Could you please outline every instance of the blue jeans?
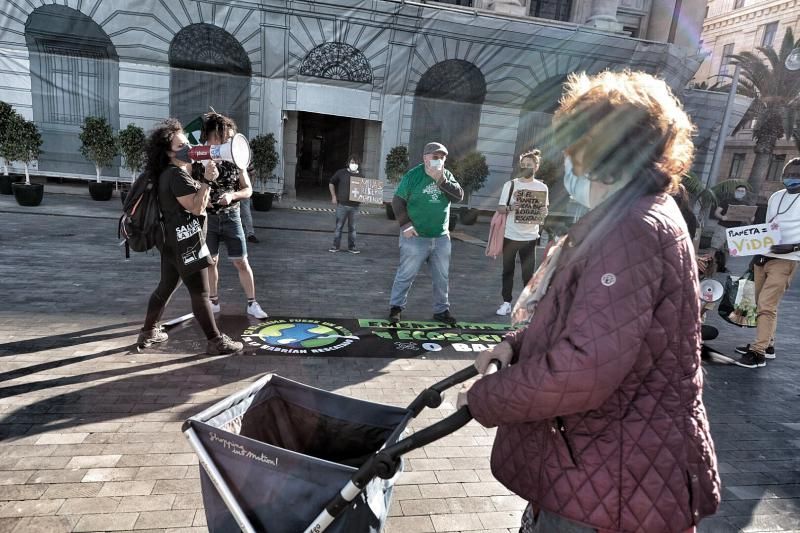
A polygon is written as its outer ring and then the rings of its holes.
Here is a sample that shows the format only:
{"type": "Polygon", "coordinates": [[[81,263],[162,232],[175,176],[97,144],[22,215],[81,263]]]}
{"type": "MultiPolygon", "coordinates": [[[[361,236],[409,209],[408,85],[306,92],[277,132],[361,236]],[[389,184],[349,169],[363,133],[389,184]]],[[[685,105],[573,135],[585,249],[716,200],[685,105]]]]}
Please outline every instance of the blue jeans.
{"type": "Polygon", "coordinates": [[[346,221],[348,225],[348,246],[350,250],[356,248],[356,240],[355,217],[359,207],[337,204],[336,213],[336,223],[333,244],[333,248],[339,248],[341,242],[342,232],[346,221]]]}
{"type": "Polygon", "coordinates": [[[240,259],[247,256],[247,251],[246,240],[241,220],[239,209],[234,209],[216,214],[208,213],[207,222],[207,233],[206,240],[211,256],[218,256],[219,250],[220,242],[224,242],[227,249],[227,254],[229,259],[240,259]]]}
{"type": "Polygon", "coordinates": [[[417,274],[425,261],[429,262],[432,280],[434,302],[433,307],[434,313],[440,313],[449,309],[448,286],[449,265],[451,252],[451,243],[449,234],[434,238],[413,237],[406,238],[401,235],[399,239],[400,255],[400,263],[394,281],[391,293],[390,305],[394,307],[405,308],[407,301],[407,296],[417,274]]]}

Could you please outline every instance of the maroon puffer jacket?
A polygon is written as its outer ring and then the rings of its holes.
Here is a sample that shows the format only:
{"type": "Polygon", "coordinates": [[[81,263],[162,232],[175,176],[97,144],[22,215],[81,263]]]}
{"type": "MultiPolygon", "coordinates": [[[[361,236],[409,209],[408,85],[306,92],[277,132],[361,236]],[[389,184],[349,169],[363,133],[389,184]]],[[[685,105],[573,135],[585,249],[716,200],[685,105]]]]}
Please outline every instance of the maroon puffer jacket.
{"type": "Polygon", "coordinates": [[[700,304],[694,252],[677,205],[667,195],[651,195],[638,199],[625,213],[609,218],[600,208],[588,214],[571,229],[550,286],[529,326],[508,336],[515,352],[515,364],[475,382],[467,399],[474,418],[485,426],[498,426],[491,463],[494,476],[515,493],[546,510],[603,531],[660,533],[683,532],[717,509],[720,499],[720,482],[702,394],[703,379],[700,361],[700,304]]]}

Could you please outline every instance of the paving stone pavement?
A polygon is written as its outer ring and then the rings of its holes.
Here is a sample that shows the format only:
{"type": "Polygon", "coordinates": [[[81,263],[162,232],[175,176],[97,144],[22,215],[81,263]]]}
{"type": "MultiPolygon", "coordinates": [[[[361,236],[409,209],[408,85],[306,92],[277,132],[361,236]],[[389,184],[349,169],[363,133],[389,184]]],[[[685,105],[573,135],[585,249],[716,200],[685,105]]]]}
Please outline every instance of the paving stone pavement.
{"type": "MultiPolygon", "coordinates": [[[[19,208],[11,197],[0,196],[0,503],[0,532],[119,531],[206,531],[199,485],[197,460],[179,429],[184,419],[269,372],[357,398],[404,406],[427,385],[471,363],[471,356],[394,359],[374,358],[208,357],[198,353],[140,354],[130,351],[158,273],[158,256],[138,254],[125,262],[115,235],[120,202],[92,202],[87,196],[49,193],[39,208],[19,208]]],[[[797,324],[800,317],[800,291],[795,284],[781,306],[776,360],[763,369],[749,370],[723,365],[707,365],[705,394],[724,483],[724,501],[719,514],[703,522],[699,532],[800,531],[800,419],[798,415],[800,356],[797,324]]],[[[376,209],[358,219],[360,256],[328,253],[334,216],[326,212],[280,209],[254,214],[260,243],[249,248],[261,304],[273,315],[307,317],[384,317],[398,254],[395,226],[376,209]]],[[[488,459],[494,433],[473,422],[445,439],[410,454],[395,492],[386,531],[406,533],[456,531],[515,532],[524,503],[491,478],[488,459]]],[[[457,240],[453,245],[451,296],[453,314],[467,321],[495,321],[500,289],[500,264],[484,257],[482,247],[457,240]]],[[[243,314],[245,299],[231,266],[222,264],[221,275],[222,314],[243,314]]],[[[429,275],[422,274],[412,290],[407,318],[430,319],[431,292],[429,275]]],[[[749,341],[752,331],[721,324],[722,338],[712,344],[731,354],[734,346],[749,341]]],[[[410,427],[425,427],[453,411],[453,394],[438,410],[425,410],[410,427]]],[[[178,289],[166,316],[177,316],[190,311],[186,290],[178,289]]],[[[485,222],[458,230],[483,239],[489,229],[485,222]]],[[[742,269],[742,260],[734,260],[732,269],[742,269]]]]}

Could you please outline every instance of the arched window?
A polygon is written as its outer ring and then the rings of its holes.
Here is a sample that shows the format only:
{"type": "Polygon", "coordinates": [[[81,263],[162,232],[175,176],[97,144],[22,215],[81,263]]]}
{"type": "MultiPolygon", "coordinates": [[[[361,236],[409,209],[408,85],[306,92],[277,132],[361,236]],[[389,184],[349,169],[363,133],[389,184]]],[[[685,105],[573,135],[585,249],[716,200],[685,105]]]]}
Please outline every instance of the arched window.
{"type": "Polygon", "coordinates": [[[114,128],[118,129],[118,56],[110,39],[97,23],[87,16],[69,7],[53,4],[36,8],[26,22],[25,35],[30,58],[33,116],[41,130],[44,144],[39,166],[42,170],[75,171],[94,174],[94,167],[78,154],[79,143],[77,135],[84,118],[88,116],[101,116],[107,118],[114,128]]]}
{"type": "Polygon", "coordinates": [[[421,162],[424,145],[432,141],[441,142],[447,147],[451,155],[457,158],[476,148],[480,121],[481,107],[486,95],[486,86],[484,77],[476,66],[464,60],[446,60],[436,64],[425,72],[416,87],[409,146],[409,156],[412,163],[421,162]]]}
{"type": "MultiPolygon", "coordinates": [[[[563,85],[566,80],[566,75],[558,75],[547,79],[535,87],[521,108],[517,132],[515,155],[522,153],[535,147],[540,149],[545,154],[549,154],[551,146],[550,141],[551,137],[550,130],[553,115],[558,108],[563,89],[563,85]]],[[[518,162],[516,157],[514,161],[515,169],[518,162]]]]}
{"type": "Polygon", "coordinates": [[[234,119],[240,132],[247,133],[249,113],[250,81],[252,70],[249,57],[239,42],[225,30],[210,24],[201,23],[184,27],[174,37],[169,49],[169,60],[171,68],[170,83],[170,113],[185,124],[208,111],[209,107],[234,119]]]}
{"type": "Polygon", "coordinates": [[[339,42],[329,42],[316,47],[309,52],[300,67],[299,74],[322,78],[372,84],[373,76],[372,69],[362,52],[348,44],[339,42]]]}

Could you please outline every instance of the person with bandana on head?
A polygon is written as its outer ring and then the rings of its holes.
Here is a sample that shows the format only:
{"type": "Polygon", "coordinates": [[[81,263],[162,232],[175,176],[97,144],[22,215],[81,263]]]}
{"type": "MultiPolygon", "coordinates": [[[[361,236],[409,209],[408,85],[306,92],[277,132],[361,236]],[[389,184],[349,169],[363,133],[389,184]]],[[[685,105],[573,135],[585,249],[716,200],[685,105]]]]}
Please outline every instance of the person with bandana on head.
{"type": "Polygon", "coordinates": [[[515,304],[511,323],[520,327],[477,357],[475,367],[484,374],[493,358],[502,362],[499,372],[485,374],[458,395],[457,406],[467,405],[473,418],[486,427],[498,426],[490,460],[492,473],[505,487],[530,502],[522,516],[522,532],[552,533],[639,532],[678,533],[693,531],[702,518],[716,512],[721,499],[721,482],[702,394],[704,376],[701,361],[700,295],[694,248],[679,208],[672,197],[693,159],[693,124],[666,83],[644,72],[605,72],[595,75],[571,74],[554,118],[552,141],[565,152],[564,184],[568,193],[588,210],[552,248],[515,304]]]}
{"type": "Polygon", "coordinates": [[[360,251],[356,245],[356,234],[355,221],[360,203],[350,200],[350,178],[364,178],[359,169],[361,158],[354,153],[348,160],[348,167],[335,172],[329,180],[329,188],[332,204],[336,206],[336,223],[333,242],[329,252],[339,252],[342,234],[346,222],[348,226],[348,252],[359,255],[360,251]]]}
{"type": "Polygon", "coordinates": [[[527,285],[535,269],[535,251],[540,237],[539,232],[540,228],[538,223],[528,223],[517,220],[514,214],[518,206],[517,198],[526,191],[544,192],[545,198],[544,206],[540,207],[542,219],[547,213],[548,186],[534,177],[541,162],[541,151],[533,150],[519,155],[520,167],[518,177],[504,184],[500,196],[498,212],[507,214],[503,243],[502,297],[504,301],[495,314],[502,316],[509,315],[512,309],[511,302],[516,258],[519,254],[523,286],[527,285]]]}
{"type": "Polygon", "coordinates": [[[753,264],[757,313],[756,338],[752,344],[738,347],[735,350],[743,356],[735,364],[747,368],[754,368],[766,366],[766,359],[775,359],[774,339],[777,325],[777,313],[779,305],[795,274],[800,263],[800,158],[794,158],[784,166],[782,177],[785,189],[773,193],[768,201],[766,220],[767,224],[776,224],[780,227],[781,243],[773,246],[768,254],[755,256],[753,264]]]}

